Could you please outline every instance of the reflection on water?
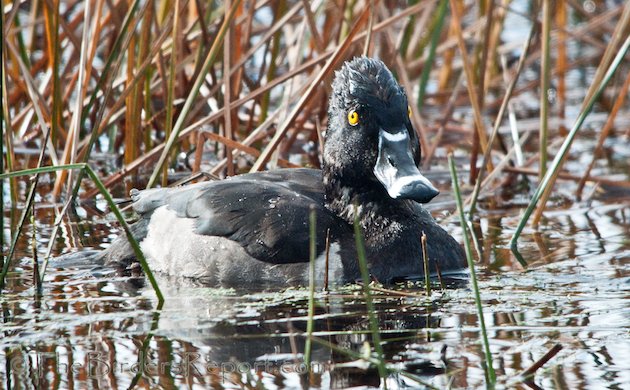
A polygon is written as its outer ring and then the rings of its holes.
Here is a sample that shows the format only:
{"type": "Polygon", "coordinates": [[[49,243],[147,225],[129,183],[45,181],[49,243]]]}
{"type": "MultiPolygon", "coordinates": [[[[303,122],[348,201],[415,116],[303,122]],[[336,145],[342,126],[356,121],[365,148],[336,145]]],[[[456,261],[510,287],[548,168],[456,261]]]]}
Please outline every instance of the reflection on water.
{"type": "MultiPolygon", "coordinates": [[[[318,294],[311,376],[306,375],[302,360],[307,311],[306,289],[211,288],[184,280],[158,279],[166,294],[166,305],[156,313],[154,294],[141,277],[120,276],[113,270],[78,265],[61,269],[51,265],[44,282],[44,294],[40,300],[34,298],[29,240],[26,235],[20,244],[19,267],[10,276],[8,292],[0,298],[2,309],[0,372],[3,387],[121,388],[136,382],[147,387],[169,388],[182,386],[228,388],[259,384],[267,388],[379,386],[378,373],[359,359],[371,337],[359,286],[338,286],[318,294]]],[[[617,201],[561,208],[548,212],[540,233],[525,235],[519,247],[533,267],[520,271],[506,245],[518,220],[518,209],[485,211],[480,226],[484,268],[480,284],[493,357],[500,384],[508,387],[519,383],[518,376],[558,342],[564,349],[535,376],[535,385],[545,388],[627,388],[630,384],[630,260],[630,201],[617,201]]],[[[392,291],[376,291],[376,305],[387,363],[401,372],[388,378],[389,387],[419,386],[420,381],[439,388],[473,388],[485,385],[474,299],[467,287],[438,291],[426,298],[421,285],[410,283],[391,287],[392,291]]],[[[77,245],[70,237],[96,248],[116,235],[105,221],[94,219],[92,223],[67,223],[60,244],[77,245]]],[[[44,253],[55,211],[48,206],[38,208],[38,252],[44,253]]],[[[448,229],[457,235],[459,227],[448,223],[448,229]]]]}

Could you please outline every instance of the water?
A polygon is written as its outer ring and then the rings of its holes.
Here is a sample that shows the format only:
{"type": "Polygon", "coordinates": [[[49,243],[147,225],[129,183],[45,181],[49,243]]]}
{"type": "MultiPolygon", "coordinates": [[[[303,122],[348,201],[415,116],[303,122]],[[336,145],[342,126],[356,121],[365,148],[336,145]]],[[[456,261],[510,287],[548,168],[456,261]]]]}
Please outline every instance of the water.
{"type": "MultiPolygon", "coordinates": [[[[0,375],[3,387],[126,388],[136,379],[143,386],[167,388],[178,386],[232,388],[247,384],[272,388],[327,387],[379,386],[378,372],[359,359],[371,338],[360,286],[334,286],[328,293],[318,292],[311,377],[299,374],[306,368],[301,364],[305,338],[308,290],[304,289],[211,288],[185,280],[158,278],[167,299],[164,308],[157,312],[155,294],[140,275],[121,276],[108,269],[79,265],[57,269],[52,262],[46,275],[42,299],[35,299],[31,277],[32,259],[28,232],[20,242],[16,270],[9,275],[7,292],[0,299],[3,310],[0,345],[0,375]]],[[[498,209],[495,200],[481,204],[482,256],[479,276],[486,322],[499,387],[523,386],[519,375],[558,343],[563,349],[535,374],[533,388],[628,388],[630,384],[630,198],[601,196],[584,203],[568,205],[557,197],[537,234],[527,230],[519,247],[531,267],[522,271],[509,251],[508,242],[519,218],[518,198],[510,198],[498,209]]],[[[422,284],[407,282],[374,292],[385,357],[390,367],[405,372],[389,376],[388,387],[421,386],[472,388],[484,386],[483,354],[473,296],[467,286],[434,291],[430,299],[424,295],[422,284]]],[[[86,220],[63,223],[64,233],[55,250],[60,251],[65,245],[100,247],[119,234],[108,221],[85,210],[86,220]]],[[[37,251],[44,254],[54,218],[54,207],[46,205],[37,206],[37,251]]],[[[435,203],[433,212],[461,242],[460,229],[440,208],[450,209],[451,203],[435,203]]],[[[444,201],[453,197],[443,190],[444,201]]]]}
{"type": "MultiPolygon", "coordinates": [[[[39,259],[46,253],[58,205],[49,204],[50,176],[43,175],[35,212],[36,230],[27,224],[0,300],[0,388],[127,388],[133,384],[153,388],[283,388],[378,387],[378,372],[361,359],[371,338],[361,286],[335,286],[327,293],[317,292],[311,376],[302,374],[308,301],[307,289],[210,287],[184,280],[157,276],[167,302],[157,311],[155,294],[137,269],[125,276],[108,269],[79,264],[62,267],[50,264],[43,283],[43,296],[37,300],[32,280],[32,235],[39,259]]],[[[574,203],[575,183],[560,181],[538,230],[526,228],[518,247],[530,266],[523,270],[514,259],[508,244],[533,190],[522,184],[508,193],[489,194],[479,206],[479,245],[484,250],[478,261],[478,276],[498,388],[630,389],[630,189],[616,185],[586,186],[583,202],[574,203]],[[563,348],[526,383],[520,375],[556,345],[563,348]]],[[[467,284],[440,290],[436,285],[429,299],[420,283],[405,283],[373,291],[386,362],[396,373],[387,378],[388,387],[473,389],[485,387],[484,357],[474,299],[467,284]]],[[[103,248],[121,232],[111,218],[86,207],[77,209],[78,217],[65,218],[60,235],[53,246],[55,255],[79,248],[103,248]]],[[[567,74],[566,120],[558,117],[554,100],[549,120],[553,141],[563,137],[558,130],[572,126],[601,55],[587,43],[570,41],[570,59],[595,59],[585,66],[576,65],[567,74]]],[[[615,120],[616,133],[609,137],[591,175],[630,181],[628,138],[622,135],[630,126],[627,102],[615,120]]],[[[579,177],[591,160],[595,144],[608,115],[598,106],[584,124],[564,169],[579,177]]],[[[445,148],[438,148],[431,172],[441,178],[441,195],[431,203],[432,213],[462,243],[445,167],[445,148]]],[[[520,134],[538,131],[538,91],[533,87],[513,98],[520,134]]],[[[513,56],[519,54],[531,21],[510,11],[502,37],[513,56]]],[[[466,167],[470,152],[463,144],[469,141],[470,134],[448,133],[461,167],[466,167]]],[[[444,106],[435,100],[422,113],[431,125],[441,122],[444,106]]],[[[10,238],[22,210],[18,207],[5,212],[3,234],[10,238]]],[[[467,109],[456,108],[455,122],[471,127],[472,117],[467,109]]],[[[536,65],[527,68],[521,77],[521,84],[539,79],[536,65]]],[[[526,159],[538,150],[535,133],[525,145],[526,159]]],[[[511,2],[512,9],[528,14],[529,2],[511,2]]],[[[488,101],[502,98],[503,90],[490,88],[488,101]]],[[[28,183],[20,181],[21,200],[25,195],[28,183]]],[[[500,132],[510,139],[505,120],[500,132]]],[[[484,119],[490,124],[495,115],[490,112],[484,119]]]]}

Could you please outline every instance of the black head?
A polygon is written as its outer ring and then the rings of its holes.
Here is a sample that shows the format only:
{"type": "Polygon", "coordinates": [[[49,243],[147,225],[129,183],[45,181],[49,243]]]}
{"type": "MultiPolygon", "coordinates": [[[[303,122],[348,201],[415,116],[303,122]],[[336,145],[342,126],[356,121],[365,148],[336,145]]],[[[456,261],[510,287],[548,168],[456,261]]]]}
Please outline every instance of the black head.
{"type": "Polygon", "coordinates": [[[439,193],[435,188],[419,171],[417,167],[420,161],[420,143],[409,119],[410,109],[405,92],[382,61],[365,57],[360,57],[347,62],[337,71],[329,104],[329,120],[323,157],[325,181],[335,180],[343,182],[342,186],[361,192],[366,189],[377,188],[393,199],[410,199],[423,203],[428,202],[439,193]]]}

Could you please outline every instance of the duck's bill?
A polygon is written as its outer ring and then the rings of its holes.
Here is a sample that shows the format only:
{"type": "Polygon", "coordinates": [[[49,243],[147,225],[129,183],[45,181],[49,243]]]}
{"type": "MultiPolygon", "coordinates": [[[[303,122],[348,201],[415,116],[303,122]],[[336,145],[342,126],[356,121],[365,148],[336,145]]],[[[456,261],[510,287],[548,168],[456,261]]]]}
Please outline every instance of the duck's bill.
{"type": "Polygon", "coordinates": [[[398,199],[411,199],[420,203],[427,203],[440,193],[427,178],[422,175],[415,164],[411,151],[409,134],[404,127],[396,132],[389,132],[380,128],[379,137],[379,153],[376,164],[374,168],[374,172],[377,178],[383,185],[391,198],[398,199]]]}

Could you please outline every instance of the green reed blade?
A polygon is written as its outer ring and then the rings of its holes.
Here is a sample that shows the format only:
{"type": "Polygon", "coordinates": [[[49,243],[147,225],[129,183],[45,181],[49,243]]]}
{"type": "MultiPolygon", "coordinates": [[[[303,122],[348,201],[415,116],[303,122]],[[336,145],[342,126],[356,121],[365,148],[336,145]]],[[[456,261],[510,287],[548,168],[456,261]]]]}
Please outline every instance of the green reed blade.
{"type": "Polygon", "coordinates": [[[358,216],[358,209],[356,205],[354,207],[354,224],[355,242],[359,266],[362,279],[365,296],[368,317],[375,351],[377,355],[378,362],[377,367],[384,386],[386,388],[387,369],[385,365],[379,330],[379,326],[374,305],[372,299],[370,287],[370,279],[364,243],[358,216]]]}
{"type": "MultiPolygon", "coordinates": [[[[158,305],[161,306],[164,301],[164,297],[137,241],[133,236],[130,229],[121,212],[103,183],[89,165],[85,163],[79,163],[75,164],[71,164],[55,166],[50,166],[0,174],[0,180],[13,177],[54,172],[63,170],[78,169],[83,169],[93,181],[105,199],[109,207],[124,230],[128,240],[133,249],[137,259],[140,263],[155,292],[158,299],[158,305]]],[[[6,273],[5,269],[8,269],[8,260],[5,264],[0,280],[0,291],[4,286],[4,280],[6,273]]]]}
{"type": "Polygon", "coordinates": [[[510,241],[510,246],[512,250],[516,254],[518,240],[528,220],[535,208],[544,191],[550,184],[555,182],[555,179],[559,173],[563,161],[574,139],[586,118],[591,111],[594,104],[599,98],[608,83],[624,59],[630,45],[630,36],[628,36],[607,71],[605,75],[594,94],[592,94],[583,111],[581,111],[576,121],[559,150],[541,182],[535,192],[510,241]]]}
{"type": "Polygon", "coordinates": [[[304,362],[307,368],[310,370],[311,360],[312,335],[314,326],[314,313],[315,275],[316,245],[316,211],[312,206],[309,215],[309,289],[308,310],[307,333],[307,338],[305,343],[304,356],[304,362]]]}
{"type": "Polygon", "coordinates": [[[449,167],[452,179],[452,184],[461,224],[466,256],[467,261],[478,314],[478,318],[481,330],[482,339],[484,346],[486,361],[486,367],[489,383],[494,384],[496,380],[496,375],[494,371],[487,333],[483,313],[483,309],[478,285],[476,276],[475,267],[472,256],[472,252],[466,219],[464,213],[463,204],[459,184],[452,153],[449,153],[448,157],[449,167]]]}

